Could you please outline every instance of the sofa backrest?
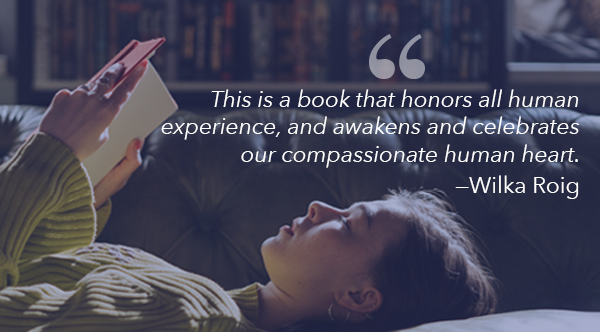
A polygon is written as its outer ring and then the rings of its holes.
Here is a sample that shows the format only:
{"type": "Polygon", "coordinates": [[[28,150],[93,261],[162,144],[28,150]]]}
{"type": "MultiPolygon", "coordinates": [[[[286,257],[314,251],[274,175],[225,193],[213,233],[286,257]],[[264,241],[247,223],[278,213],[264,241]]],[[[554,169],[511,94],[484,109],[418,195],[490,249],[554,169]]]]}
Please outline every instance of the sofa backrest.
{"type": "Polygon", "coordinates": [[[600,118],[567,110],[546,108],[502,110],[466,119],[465,134],[427,134],[426,129],[430,123],[462,123],[465,119],[438,111],[418,109],[399,109],[368,112],[335,119],[328,118],[326,134],[288,135],[287,130],[291,123],[324,123],[324,115],[307,111],[274,109],[246,110],[210,117],[181,111],[167,121],[173,123],[275,123],[281,135],[189,135],[186,141],[182,135],[164,135],[157,129],[146,142],[143,167],[115,199],[113,217],[101,239],[143,247],[185,268],[211,277],[226,287],[236,287],[255,281],[267,282],[259,251],[262,241],[297,216],[304,215],[309,201],[320,200],[343,208],[357,201],[379,199],[392,187],[437,189],[444,190],[484,244],[484,252],[502,287],[501,307],[505,309],[544,308],[600,309],[600,179],[600,118]],[[361,150],[418,151],[437,151],[437,162],[338,163],[306,162],[283,162],[282,151],[356,151],[361,150]],[[499,123],[501,116],[503,123],[568,123],[577,123],[578,134],[476,134],[470,129],[476,124],[499,123]],[[378,123],[421,123],[420,134],[363,134],[341,135],[332,133],[337,124],[378,123]],[[449,144],[452,151],[497,151],[514,151],[515,162],[443,162],[449,144]],[[531,153],[573,150],[571,162],[561,161],[522,162],[525,143],[531,153]],[[577,199],[574,193],[533,193],[535,177],[558,185],[578,182],[577,199]],[[495,177],[496,193],[455,188],[470,185],[469,177],[495,177]],[[273,151],[277,151],[270,162],[243,162],[241,156],[244,151],[273,151]],[[506,177],[509,182],[524,182],[525,193],[504,193],[504,184],[496,182],[506,177]]]}

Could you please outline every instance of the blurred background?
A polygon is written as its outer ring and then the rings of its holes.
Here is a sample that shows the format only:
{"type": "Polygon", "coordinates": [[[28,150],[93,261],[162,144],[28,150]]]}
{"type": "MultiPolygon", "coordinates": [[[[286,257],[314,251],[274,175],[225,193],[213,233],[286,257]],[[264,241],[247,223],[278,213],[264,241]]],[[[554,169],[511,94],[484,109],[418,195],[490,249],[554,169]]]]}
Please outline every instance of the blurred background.
{"type": "MultiPolygon", "coordinates": [[[[213,107],[214,98],[210,91],[228,89],[234,94],[292,96],[292,105],[301,88],[309,95],[340,95],[342,89],[353,94],[369,89],[369,94],[401,96],[405,88],[410,95],[471,96],[477,101],[482,94],[492,96],[494,89],[504,89],[506,97],[513,88],[518,96],[579,96],[578,110],[591,113],[600,113],[600,95],[596,92],[600,84],[600,1],[590,0],[251,0],[0,0],[0,103],[12,103],[46,105],[54,92],[61,88],[73,88],[84,82],[133,38],[143,40],[159,36],[167,37],[167,41],[152,60],[182,108],[206,113],[226,111],[228,107],[213,107]],[[420,58],[426,65],[426,75],[419,80],[408,80],[397,67],[396,74],[388,80],[378,80],[369,72],[368,57],[376,43],[388,33],[393,37],[378,51],[378,57],[392,60],[397,66],[400,53],[405,44],[419,33],[423,37],[409,51],[408,58],[420,58]]],[[[472,108],[455,108],[452,113],[471,115],[491,110],[473,104],[472,108]]],[[[354,107],[350,109],[319,109],[332,115],[364,110],[354,107]]]]}

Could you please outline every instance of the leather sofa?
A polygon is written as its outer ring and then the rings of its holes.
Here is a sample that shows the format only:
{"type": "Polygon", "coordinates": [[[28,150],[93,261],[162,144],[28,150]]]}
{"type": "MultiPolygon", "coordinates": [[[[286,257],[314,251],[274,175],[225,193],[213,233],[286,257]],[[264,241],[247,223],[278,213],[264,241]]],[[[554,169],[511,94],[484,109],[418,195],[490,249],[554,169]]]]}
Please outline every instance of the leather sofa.
{"type": "MultiPolygon", "coordinates": [[[[536,327],[557,331],[573,331],[574,326],[582,329],[600,325],[599,313],[581,313],[600,309],[600,117],[563,109],[502,109],[467,119],[465,134],[426,134],[429,123],[462,123],[465,119],[439,111],[420,109],[376,110],[328,120],[325,135],[288,135],[286,129],[290,123],[324,123],[324,116],[314,112],[289,109],[264,109],[236,111],[216,116],[179,111],[166,121],[173,123],[214,123],[220,121],[240,123],[275,123],[282,135],[240,134],[191,135],[186,139],[181,135],[165,135],[158,129],[147,138],[142,152],[143,164],[134,174],[124,189],[114,196],[111,219],[98,240],[143,248],[185,269],[210,277],[226,288],[239,287],[255,281],[267,282],[259,251],[262,241],[296,216],[303,215],[309,202],[317,199],[343,208],[357,201],[379,199],[390,188],[437,188],[446,192],[460,213],[475,230],[491,268],[501,284],[500,311],[508,313],[462,321],[427,324],[416,331],[461,330],[529,331],[536,327]],[[406,162],[348,163],[284,162],[281,151],[377,150],[383,150],[413,151],[421,149],[438,152],[437,162],[406,162]],[[471,129],[475,123],[497,123],[508,123],[577,123],[578,134],[475,134],[471,129]],[[390,123],[422,123],[420,134],[334,135],[332,129],[336,123],[375,123],[378,119],[390,123]],[[514,151],[515,162],[443,162],[449,143],[453,151],[514,151]],[[456,188],[469,185],[469,178],[505,177],[512,181],[526,183],[526,193],[484,192],[456,188]],[[574,150],[573,157],[577,162],[539,160],[522,162],[525,143],[530,152],[574,150]],[[578,182],[577,199],[567,192],[533,193],[533,181],[536,176],[559,185],[578,182]],[[278,151],[270,162],[243,162],[240,157],[244,151],[273,151],[278,151]]],[[[24,106],[2,106],[0,110],[0,156],[5,160],[38,124],[43,109],[24,106]]]]}

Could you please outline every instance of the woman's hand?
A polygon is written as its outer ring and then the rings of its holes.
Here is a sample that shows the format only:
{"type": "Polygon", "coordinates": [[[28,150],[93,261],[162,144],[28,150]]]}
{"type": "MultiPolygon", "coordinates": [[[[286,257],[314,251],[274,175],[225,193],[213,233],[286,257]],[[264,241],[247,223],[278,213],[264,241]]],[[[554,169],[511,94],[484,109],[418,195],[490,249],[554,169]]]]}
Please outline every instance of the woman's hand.
{"type": "Polygon", "coordinates": [[[110,197],[123,188],[132,174],[141,164],[142,160],[141,161],[140,151],[144,143],[138,139],[135,139],[130,142],[127,149],[126,155],[94,188],[94,194],[95,198],[94,207],[96,210],[104,204],[110,197]]]}
{"type": "Polygon", "coordinates": [[[123,71],[123,66],[119,63],[112,66],[97,80],[89,85],[83,85],[72,91],[62,90],[55,95],[40,124],[39,130],[61,141],[73,150],[74,154],[82,161],[98,150],[108,139],[108,127],[115,117],[145,72],[147,65],[146,60],[134,69],[128,77],[115,89],[107,95],[108,91],[113,87],[123,71]]]}

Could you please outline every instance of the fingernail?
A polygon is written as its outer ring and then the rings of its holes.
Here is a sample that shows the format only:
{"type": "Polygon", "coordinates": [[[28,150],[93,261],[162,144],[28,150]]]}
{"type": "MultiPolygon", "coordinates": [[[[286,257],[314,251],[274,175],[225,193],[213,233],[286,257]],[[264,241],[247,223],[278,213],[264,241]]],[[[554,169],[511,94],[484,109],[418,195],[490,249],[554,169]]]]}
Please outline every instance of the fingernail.
{"type": "Polygon", "coordinates": [[[144,64],[140,64],[138,65],[133,69],[136,73],[137,74],[144,73],[146,70],[147,66],[143,65],[144,64]]]}
{"type": "Polygon", "coordinates": [[[136,150],[139,150],[141,147],[141,141],[138,139],[137,138],[134,144],[136,150]]]}

